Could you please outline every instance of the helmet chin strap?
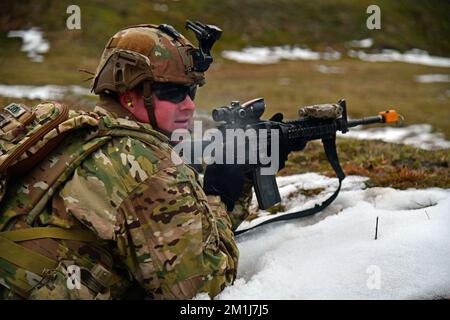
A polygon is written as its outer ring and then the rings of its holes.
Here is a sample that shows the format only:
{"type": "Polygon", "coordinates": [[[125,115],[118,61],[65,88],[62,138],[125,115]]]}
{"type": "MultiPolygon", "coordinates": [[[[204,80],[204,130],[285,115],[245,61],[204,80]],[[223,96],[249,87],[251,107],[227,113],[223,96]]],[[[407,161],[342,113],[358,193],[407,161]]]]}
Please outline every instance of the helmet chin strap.
{"type": "Polygon", "coordinates": [[[147,111],[148,116],[150,123],[151,126],[156,130],[162,133],[168,137],[170,137],[170,132],[168,132],[158,127],[155,115],[155,110],[152,96],[151,91],[151,82],[149,81],[144,81],[143,84],[143,93],[144,105],[147,111]]]}
{"type": "Polygon", "coordinates": [[[151,91],[151,86],[150,81],[144,81],[143,84],[143,93],[144,105],[147,111],[148,116],[150,123],[153,128],[158,129],[154,112],[154,108],[151,91]]]}

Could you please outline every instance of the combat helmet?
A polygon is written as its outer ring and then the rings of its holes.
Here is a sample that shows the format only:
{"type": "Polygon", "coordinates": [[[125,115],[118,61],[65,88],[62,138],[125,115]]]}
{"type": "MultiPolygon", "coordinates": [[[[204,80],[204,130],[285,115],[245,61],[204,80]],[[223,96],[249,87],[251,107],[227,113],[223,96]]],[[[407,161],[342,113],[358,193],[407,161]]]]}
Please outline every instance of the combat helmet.
{"type": "Polygon", "coordinates": [[[156,128],[156,124],[151,96],[151,88],[154,83],[172,83],[190,86],[202,86],[205,82],[204,72],[208,69],[212,59],[210,51],[215,41],[219,39],[222,31],[215,26],[202,24],[197,22],[186,21],[186,28],[194,31],[199,43],[199,49],[173,27],[166,24],[157,25],[149,24],[134,25],[121,30],[111,37],[103,52],[93,80],[92,91],[96,94],[124,93],[126,91],[134,88],[138,85],[142,85],[145,105],[147,110],[151,125],[156,128]]]}

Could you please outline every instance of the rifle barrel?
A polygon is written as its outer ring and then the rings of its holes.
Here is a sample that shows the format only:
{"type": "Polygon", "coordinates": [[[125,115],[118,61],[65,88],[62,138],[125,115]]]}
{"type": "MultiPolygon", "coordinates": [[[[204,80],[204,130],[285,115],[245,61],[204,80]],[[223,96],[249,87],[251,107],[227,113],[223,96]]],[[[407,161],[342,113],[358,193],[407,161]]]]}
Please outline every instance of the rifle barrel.
{"type": "Polygon", "coordinates": [[[372,124],[377,123],[382,123],[386,122],[385,119],[382,115],[378,115],[378,116],[365,117],[360,119],[350,120],[348,121],[347,126],[348,127],[354,127],[360,125],[372,124]]]}

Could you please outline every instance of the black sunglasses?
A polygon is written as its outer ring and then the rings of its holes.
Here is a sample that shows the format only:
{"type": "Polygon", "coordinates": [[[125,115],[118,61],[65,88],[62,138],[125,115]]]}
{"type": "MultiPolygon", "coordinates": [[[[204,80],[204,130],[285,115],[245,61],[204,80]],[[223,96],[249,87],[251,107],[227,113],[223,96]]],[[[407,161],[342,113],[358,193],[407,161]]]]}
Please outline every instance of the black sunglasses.
{"type": "Polygon", "coordinates": [[[158,98],[158,99],[163,100],[169,101],[175,103],[179,103],[185,100],[187,95],[193,100],[195,99],[196,90],[198,89],[196,85],[187,86],[178,84],[168,83],[154,83],[152,86],[152,90],[158,98]]]}

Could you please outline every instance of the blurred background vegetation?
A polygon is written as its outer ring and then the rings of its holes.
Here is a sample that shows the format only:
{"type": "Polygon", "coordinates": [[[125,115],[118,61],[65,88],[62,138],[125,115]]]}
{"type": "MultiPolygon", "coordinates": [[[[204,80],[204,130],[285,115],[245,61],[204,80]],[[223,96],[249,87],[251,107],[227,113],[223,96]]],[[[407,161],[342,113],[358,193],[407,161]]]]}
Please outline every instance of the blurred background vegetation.
{"type": "MultiPolygon", "coordinates": [[[[268,109],[266,117],[281,110],[289,118],[295,117],[299,106],[317,103],[335,102],[342,97],[346,98],[350,116],[357,117],[372,115],[387,108],[396,108],[406,117],[406,124],[429,123],[439,132],[450,138],[450,83],[417,83],[413,77],[422,74],[449,74],[448,68],[393,62],[366,62],[349,58],[346,53],[348,41],[371,38],[375,41],[371,49],[395,49],[401,52],[414,48],[428,51],[431,55],[450,57],[450,1],[374,0],[238,0],[214,1],[200,0],[114,1],[60,0],[19,1],[3,0],[0,4],[0,84],[19,84],[38,85],[53,84],[90,86],[89,82],[82,81],[88,76],[77,69],[94,71],[103,48],[109,38],[117,31],[126,26],[143,23],[170,23],[196,43],[192,33],[184,30],[185,19],[196,20],[219,26],[223,31],[223,36],[214,48],[215,62],[207,74],[207,85],[198,92],[197,106],[206,111],[234,100],[244,101],[261,96],[265,97],[268,109]],[[334,61],[283,61],[277,64],[263,65],[242,64],[221,58],[220,51],[241,49],[247,46],[276,46],[280,45],[304,45],[319,51],[329,48],[342,52],[342,59],[334,61]],[[21,38],[7,38],[9,30],[23,30],[31,27],[40,27],[50,44],[50,49],[41,63],[32,62],[21,49],[21,38]],[[381,30],[366,29],[367,7],[376,3],[381,9],[381,30]],[[66,29],[67,6],[77,4],[81,9],[81,30],[66,29]],[[325,74],[318,72],[318,65],[341,68],[343,74],[325,74]]],[[[448,177],[448,151],[437,154],[432,151],[420,156],[412,169],[420,170],[420,164],[437,163],[448,177]],[[430,161],[429,157],[436,157],[436,161],[430,161]]],[[[95,99],[67,99],[63,101],[74,106],[94,105],[95,99]]],[[[4,105],[14,100],[32,104],[38,101],[0,97],[0,104],[4,105]]],[[[439,180],[440,171],[429,185],[449,185],[448,178],[439,180]]],[[[383,146],[380,150],[382,159],[388,151],[383,146]]],[[[419,154],[408,149],[407,156],[419,154]]],[[[377,149],[376,141],[369,147],[377,149]]],[[[401,165],[409,166],[406,159],[401,165]]],[[[361,166],[367,160],[360,159],[361,166]]]]}

